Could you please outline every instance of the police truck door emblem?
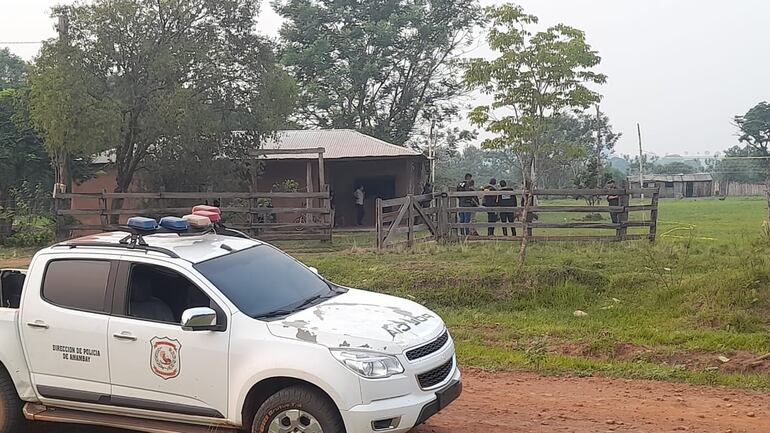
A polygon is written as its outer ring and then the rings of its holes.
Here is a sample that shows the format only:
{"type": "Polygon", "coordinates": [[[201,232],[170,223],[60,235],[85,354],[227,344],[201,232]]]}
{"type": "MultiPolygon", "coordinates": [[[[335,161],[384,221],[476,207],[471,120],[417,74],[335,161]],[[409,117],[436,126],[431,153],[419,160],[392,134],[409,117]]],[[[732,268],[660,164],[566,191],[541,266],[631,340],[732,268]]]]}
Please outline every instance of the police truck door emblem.
{"type": "Polygon", "coordinates": [[[160,338],[156,337],[151,340],[151,354],[150,365],[153,373],[165,380],[173,379],[179,376],[181,368],[180,356],[181,346],[180,341],[167,338],[160,338]]]}

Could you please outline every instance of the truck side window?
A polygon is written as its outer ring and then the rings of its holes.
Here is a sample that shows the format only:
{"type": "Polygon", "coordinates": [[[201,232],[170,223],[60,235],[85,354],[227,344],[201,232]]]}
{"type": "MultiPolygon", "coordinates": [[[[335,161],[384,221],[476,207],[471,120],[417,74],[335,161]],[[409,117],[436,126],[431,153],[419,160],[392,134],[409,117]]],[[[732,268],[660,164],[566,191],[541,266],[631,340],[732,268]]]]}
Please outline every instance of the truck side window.
{"type": "Polygon", "coordinates": [[[180,324],[182,313],[189,308],[200,307],[211,307],[212,303],[208,296],[185,277],[170,269],[144,264],[134,264],[131,269],[128,292],[127,307],[127,316],[142,319],[166,323],[180,324]]]}
{"type": "Polygon", "coordinates": [[[46,270],[42,291],[43,298],[55,305],[73,309],[101,313],[108,312],[105,307],[105,303],[111,265],[109,261],[79,260],[57,260],[49,263],[46,270]]]}

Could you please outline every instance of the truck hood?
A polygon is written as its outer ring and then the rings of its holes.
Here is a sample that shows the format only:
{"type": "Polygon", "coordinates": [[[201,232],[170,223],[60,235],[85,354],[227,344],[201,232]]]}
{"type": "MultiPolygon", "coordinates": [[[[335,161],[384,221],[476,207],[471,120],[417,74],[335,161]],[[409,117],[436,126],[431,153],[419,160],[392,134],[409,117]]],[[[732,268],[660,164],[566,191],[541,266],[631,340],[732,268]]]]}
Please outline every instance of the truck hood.
{"type": "Polygon", "coordinates": [[[358,348],[390,354],[398,354],[409,348],[438,337],[443,332],[445,325],[439,316],[419,304],[401,298],[353,289],[347,292],[320,304],[268,324],[269,331],[275,336],[315,343],[331,348],[358,348]]]}

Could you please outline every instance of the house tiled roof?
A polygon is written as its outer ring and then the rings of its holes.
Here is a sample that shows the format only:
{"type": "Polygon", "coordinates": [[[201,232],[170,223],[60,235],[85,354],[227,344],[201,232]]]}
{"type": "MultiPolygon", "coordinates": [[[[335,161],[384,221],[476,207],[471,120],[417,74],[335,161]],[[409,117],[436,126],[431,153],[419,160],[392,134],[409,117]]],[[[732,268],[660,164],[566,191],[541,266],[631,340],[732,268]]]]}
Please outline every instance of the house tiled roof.
{"type": "MultiPolygon", "coordinates": [[[[384,141],[353,130],[343,129],[335,129],[331,130],[291,130],[279,132],[276,140],[271,140],[264,144],[263,149],[298,149],[325,148],[324,159],[351,159],[360,158],[409,157],[421,156],[422,154],[409,148],[391,144],[384,141]]],[[[303,159],[316,158],[314,154],[292,154],[288,155],[269,155],[264,158],[277,160],[294,159],[303,159]]]]}

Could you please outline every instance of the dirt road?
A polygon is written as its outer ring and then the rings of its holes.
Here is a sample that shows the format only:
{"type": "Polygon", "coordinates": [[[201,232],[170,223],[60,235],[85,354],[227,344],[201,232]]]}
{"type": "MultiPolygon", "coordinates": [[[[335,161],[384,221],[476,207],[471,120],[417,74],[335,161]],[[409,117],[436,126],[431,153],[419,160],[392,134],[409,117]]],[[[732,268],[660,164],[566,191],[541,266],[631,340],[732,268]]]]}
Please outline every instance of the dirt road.
{"type": "MultiPolygon", "coordinates": [[[[648,381],[636,381],[595,378],[565,378],[543,377],[525,373],[491,373],[465,371],[465,389],[461,399],[413,433],[580,433],[664,433],[680,431],[702,433],[770,433],[770,393],[736,391],[728,389],[699,387],[648,381]]],[[[125,433],[107,429],[59,428],[36,429],[35,433],[125,433]]]]}

